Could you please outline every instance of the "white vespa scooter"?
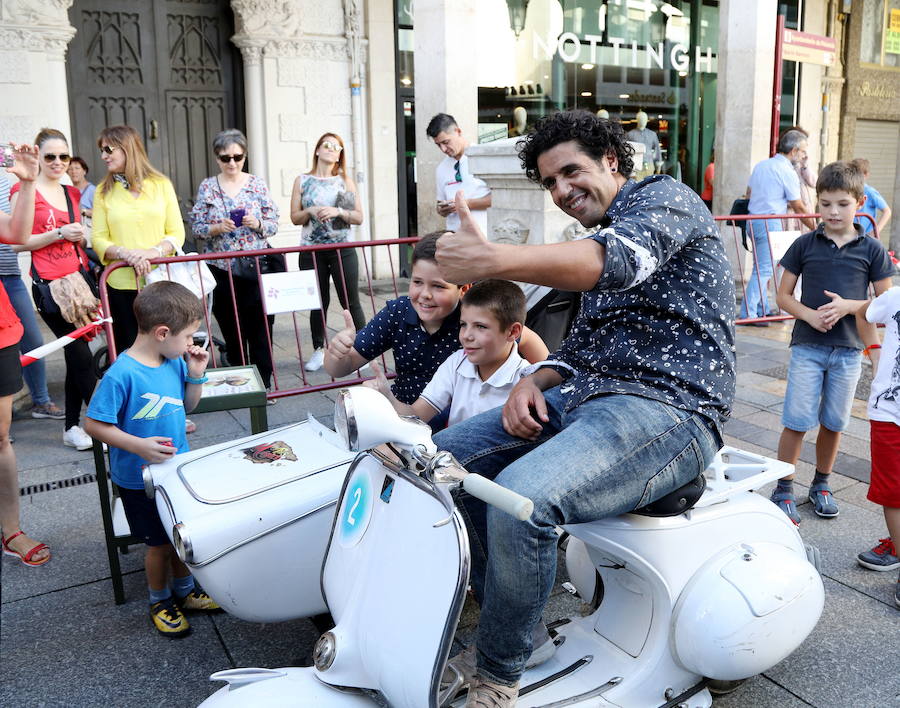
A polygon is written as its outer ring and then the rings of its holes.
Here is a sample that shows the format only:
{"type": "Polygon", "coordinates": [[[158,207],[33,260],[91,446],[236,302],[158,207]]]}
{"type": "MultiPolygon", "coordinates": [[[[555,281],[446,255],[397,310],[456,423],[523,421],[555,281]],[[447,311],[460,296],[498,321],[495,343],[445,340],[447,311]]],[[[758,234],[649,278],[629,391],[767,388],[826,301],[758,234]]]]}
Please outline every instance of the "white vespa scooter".
{"type": "MultiPolygon", "coordinates": [[[[590,614],[556,623],[555,656],[523,674],[517,706],[710,707],[709,680],[737,681],[766,670],[793,652],[814,628],[824,606],[824,587],[796,528],[778,508],[751,490],[789,473],[789,465],[725,447],[692,490],[684,487],[669,499],[677,509],[672,516],[650,516],[636,513],[568,527],[567,565],[576,592],[596,609],[590,614]]],[[[315,667],[274,669],[242,668],[214,673],[210,679],[229,683],[204,702],[203,706],[387,706],[413,708],[461,705],[461,676],[440,692],[441,682],[469,580],[469,546],[466,530],[450,494],[456,486],[524,520],[531,514],[532,502],[476,475],[467,475],[449,453],[436,451],[427,425],[397,416],[385,398],[367,388],[342,391],[336,405],[335,426],[352,450],[370,450],[356,458],[345,479],[321,574],[322,589],[337,626],[320,637],[314,651],[315,667]]],[[[650,513],[667,513],[657,505],[650,513]]]]}

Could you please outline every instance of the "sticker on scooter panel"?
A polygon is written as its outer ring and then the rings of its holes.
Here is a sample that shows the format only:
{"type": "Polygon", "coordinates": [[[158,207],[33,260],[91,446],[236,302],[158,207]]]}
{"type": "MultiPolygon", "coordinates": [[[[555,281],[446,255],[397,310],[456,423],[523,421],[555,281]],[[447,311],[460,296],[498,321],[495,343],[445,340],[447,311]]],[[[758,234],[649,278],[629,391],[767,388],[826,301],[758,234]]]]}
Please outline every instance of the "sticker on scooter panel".
{"type": "Polygon", "coordinates": [[[359,467],[348,484],[344,498],[341,513],[339,539],[341,545],[346,548],[350,548],[359,543],[365,533],[372,514],[373,504],[373,496],[370,478],[367,472],[359,467]]]}

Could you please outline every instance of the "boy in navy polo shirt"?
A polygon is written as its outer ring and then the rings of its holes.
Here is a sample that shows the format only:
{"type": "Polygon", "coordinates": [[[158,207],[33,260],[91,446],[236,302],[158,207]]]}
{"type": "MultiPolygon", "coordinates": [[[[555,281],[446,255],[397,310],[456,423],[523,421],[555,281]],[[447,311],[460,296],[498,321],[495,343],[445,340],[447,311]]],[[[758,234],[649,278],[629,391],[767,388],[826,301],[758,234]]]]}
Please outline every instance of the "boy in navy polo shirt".
{"type": "Polygon", "coordinates": [[[120,497],[132,532],[146,543],[145,568],[149,588],[151,621],[162,635],[173,638],[187,634],[191,628],[182,610],[216,610],[220,607],[204,592],[196,588],[190,570],[177,556],[162,525],[154,502],[144,492],[142,469],[146,463],[161,463],[175,454],[189,450],[185,434],[185,412],[195,407],[200,399],[209,353],[192,342],[204,314],[200,300],[183,285],[163,280],[144,288],[135,299],[134,308],[139,333],[131,347],[120,354],[101,380],[88,407],[85,429],[91,436],[109,445],[111,476],[120,489],[120,497]],[[172,587],[167,582],[171,571],[172,587]]]}
{"type": "MultiPolygon", "coordinates": [[[[356,332],[348,311],[344,313],[346,328],[333,337],[326,351],[324,367],[331,376],[338,378],[348,375],[389,350],[393,350],[396,374],[391,390],[400,402],[410,404],[416,401],[441,364],[459,348],[460,311],[459,302],[466,288],[448,282],[441,277],[435,257],[436,242],[446,231],[437,231],[424,236],[415,246],[412,257],[412,274],[409,285],[409,294],[391,301],[360,331],[356,332]]],[[[539,336],[524,327],[518,349],[522,356],[532,363],[545,360],[549,352],[539,336]]]]}
{"type": "MultiPolygon", "coordinates": [[[[836,517],[839,512],[828,482],[838,450],[841,434],[849,420],[852,402],[861,367],[862,340],[857,329],[856,312],[868,305],[868,284],[873,283],[876,296],[889,289],[894,268],[886,250],[877,240],[865,236],[861,227],[853,223],[855,214],[864,201],[864,176],[857,166],[847,162],[833,162],[823,169],[815,186],[822,220],[817,229],[799,237],[780,261],[785,270],[778,288],[777,304],[796,318],[791,341],[791,355],[782,420],[784,427],[779,444],[778,459],[795,465],[799,458],[804,434],[819,424],[816,442],[816,471],[808,495],[816,514],[826,518],[836,517]],[[801,301],[793,297],[794,288],[802,275],[801,301]]],[[[800,521],[795,500],[792,475],[779,481],[771,498],[797,525],[800,521]]]]}

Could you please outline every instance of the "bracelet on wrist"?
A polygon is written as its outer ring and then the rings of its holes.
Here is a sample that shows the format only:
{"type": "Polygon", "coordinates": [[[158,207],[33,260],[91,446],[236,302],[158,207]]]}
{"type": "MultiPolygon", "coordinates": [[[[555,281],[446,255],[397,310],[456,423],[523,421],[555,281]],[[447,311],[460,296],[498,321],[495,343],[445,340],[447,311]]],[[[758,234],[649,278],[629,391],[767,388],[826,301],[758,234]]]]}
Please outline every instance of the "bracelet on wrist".
{"type": "Polygon", "coordinates": [[[203,375],[202,377],[198,378],[190,376],[185,376],[185,382],[189,384],[201,385],[205,383],[209,380],[207,376],[203,375]]]}
{"type": "Polygon", "coordinates": [[[870,358],[870,352],[873,350],[880,349],[882,348],[881,344],[876,343],[868,346],[863,350],[863,355],[870,358]]]}

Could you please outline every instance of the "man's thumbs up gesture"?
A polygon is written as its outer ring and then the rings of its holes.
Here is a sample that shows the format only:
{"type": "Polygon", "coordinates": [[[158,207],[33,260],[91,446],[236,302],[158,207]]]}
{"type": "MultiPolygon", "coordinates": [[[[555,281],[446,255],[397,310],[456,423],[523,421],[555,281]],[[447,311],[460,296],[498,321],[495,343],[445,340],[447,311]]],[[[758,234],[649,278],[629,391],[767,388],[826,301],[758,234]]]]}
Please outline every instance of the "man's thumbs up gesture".
{"type": "Polygon", "coordinates": [[[482,232],[472,216],[462,189],[456,193],[455,206],[461,222],[457,232],[444,234],[437,242],[436,257],[442,277],[455,284],[462,285],[495,275],[497,271],[491,260],[495,244],[491,244],[482,232]]]}

